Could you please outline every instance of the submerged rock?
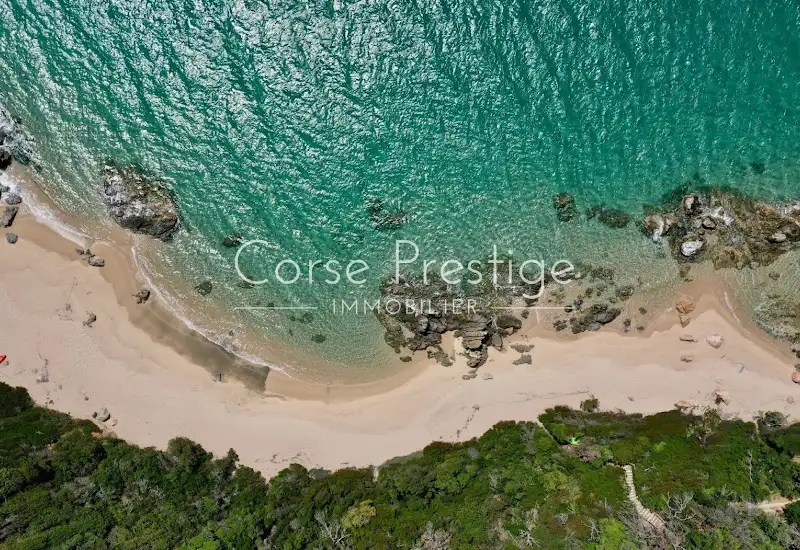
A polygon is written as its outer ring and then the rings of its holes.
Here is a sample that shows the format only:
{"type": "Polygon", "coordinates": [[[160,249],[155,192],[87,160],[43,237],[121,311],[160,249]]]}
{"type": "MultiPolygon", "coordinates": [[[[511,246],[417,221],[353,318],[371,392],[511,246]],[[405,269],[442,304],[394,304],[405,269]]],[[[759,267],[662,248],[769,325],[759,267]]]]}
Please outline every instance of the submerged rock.
{"type": "Polygon", "coordinates": [[[242,236],[238,234],[233,235],[228,235],[223,239],[222,244],[224,247],[231,248],[237,247],[242,244],[243,240],[242,236]]]}
{"type": "Polygon", "coordinates": [[[104,197],[111,215],[120,226],[134,232],[146,234],[165,241],[169,240],[178,229],[180,224],[180,216],[175,198],[164,182],[145,175],[135,168],[106,165],[103,170],[104,197]]]}
{"type": "Polygon", "coordinates": [[[587,210],[587,218],[590,219],[597,217],[598,221],[610,228],[619,229],[626,227],[630,221],[630,215],[623,211],[606,207],[602,205],[591,208],[587,210]]]}
{"type": "Polygon", "coordinates": [[[560,221],[569,221],[578,215],[578,211],[576,206],[574,197],[570,194],[564,193],[559,193],[553,197],[553,204],[557,211],[557,216],[560,221]]]}
{"type": "Polygon", "coordinates": [[[207,296],[212,292],[213,288],[213,282],[206,280],[197,285],[194,289],[202,296],[207,296]]]}
{"type": "Polygon", "coordinates": [[[0,170],[5,170],[11,163],[13,158],[10,152],[0,147],[0,170]]]}
{"type": "Polygon", "coordinates": [[[367,203],[367,208],[374,228],[378,230],[390,230],[402,227],[406,222],[406,214],[403,210],[396,208],[387,209],[384,201],[377,199],[372,199],[367,203]]]}

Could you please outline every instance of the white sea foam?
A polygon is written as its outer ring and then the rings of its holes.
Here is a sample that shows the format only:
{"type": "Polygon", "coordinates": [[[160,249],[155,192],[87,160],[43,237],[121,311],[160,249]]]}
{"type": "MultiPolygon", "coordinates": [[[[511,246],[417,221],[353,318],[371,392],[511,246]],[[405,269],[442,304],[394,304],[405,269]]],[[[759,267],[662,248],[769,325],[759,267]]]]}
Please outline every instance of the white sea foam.
{"type": "Polygon", "coordinates": [[[22,186],[18,180],[6,172],[0,173],[0,184],[9,187],[11,191],[18,194],[24,198],[23,203],[25,207],[34,217],[38,222],[43,224],[50,228],[63,237],[81,246],[86,246],[90,238],[89,236],[66,223],[55,214],[50,207],[37,200],[35,194],[27,192],[24,186],[22,186]]]}

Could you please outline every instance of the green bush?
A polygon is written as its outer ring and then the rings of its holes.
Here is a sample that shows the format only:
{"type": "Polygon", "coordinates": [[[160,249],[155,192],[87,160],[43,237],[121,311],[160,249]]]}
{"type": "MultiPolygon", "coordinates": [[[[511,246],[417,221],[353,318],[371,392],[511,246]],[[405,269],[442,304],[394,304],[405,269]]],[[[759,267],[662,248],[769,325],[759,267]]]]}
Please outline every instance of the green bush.
{"type": "Polygon", "coordinates": [[[480,437],[463,443],[432,443],[418,453],[386,463],[376,477],[372,468],[328,472],[291,465],[267,482],[256,471],[240,465],[233,449],[219,459],[184,437],[170,441],[165,451],[136,447],[118,439],[94,437],[92,424],[34,406],[26,391],[0,384],[0,395],[7,396],[0,419],[0,549],[166,548],[196,550],[342,548],[365,549],[432,547],[463,549],[515,547],[618,549],[640,548],[642,543],[624,521],[630,508],[620,464],[633,464],[638,492],[646,505],[659,511],[667,495],[693,493],[691,520],[681,527],[684,548],[785,548],[800,517],[800,507],[790,504],[783,517],[765,518],[758,514],[730,518],[729,500],[759,500],[775,492],[794,496],[800,486],[800,465],[793,463],[790,449],[797,426],[776,427],[762,440],[754,424],[720,419],[698,438],[696,418],[673,411],[645,417],[614,412],[588,412],[559,407],[544,411],[539,423],[502,421],[480,437]]]}

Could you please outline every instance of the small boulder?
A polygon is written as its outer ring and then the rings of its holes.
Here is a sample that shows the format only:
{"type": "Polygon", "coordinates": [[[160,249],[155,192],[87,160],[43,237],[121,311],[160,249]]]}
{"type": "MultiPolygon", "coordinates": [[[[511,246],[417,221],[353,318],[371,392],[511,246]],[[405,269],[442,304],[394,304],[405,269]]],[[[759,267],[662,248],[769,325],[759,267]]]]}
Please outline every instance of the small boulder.
{"type": "Polygon", "coordinates": [[[716,223],[713,218],[709,217],[704,217],[701,224],[704,229],[709,230],[714,230],[716,227],[716,223]]]}
{"type": "Polygon", "coordinates": [[[683,362],[688,363],[693,361],[693,355],[684,355],[680,357],[680,360],[683,362]]]}
{"type": "Polygon", "coordinates": [[[711,335],[706,338],[707,343],[712,347],[716,349],[720,348],[724,341],[724,337],[716,333],[711,335]]]}
{"type": "Polygon", "coordinates": [[[94,418],[101,422],[107,422],[111,417],[111,415],[109,411],[105,407],[100,410],[93,415],[94,418]]]}
{"type": "Polygon", "coordinates": [[[83,322],[83,325],[88,327],[91,328],[94,323],[95,323],[97,319],[96,315],[92,312],[89,312],[88,315],[87,320],[83,322]]]}
{"type": "Polygon", "coordinates": [[[775,271],[771,271],[768,275],[770,279],[774,280],[778,280],[780,278],[780,274],[779,273],[775,271]]]}
{"type": "Polygon", "coordinates": [[[477,374],[473,372],[471,373],[470,373],[462,375],[462,379],[465,380],[469,380],[473,379],[477,377],[477,374]]]}
{"type": "Polygon", "coordinates": [[[11,205],[17,205],[22,203],[22,198],[19,194],[15,193],[8,193],[3,195],[3,200],[6,204],[11,205]]]}
{"type": "Polygon", "coordinates": [[[197,285],[194,289],[202,296],[207,296],[212,292],[213,288],[213,282],[206,280],[197,285]]]}
{"type": "Polygon", "coordinates": [[[704,241],[697,239],[693,239],[681,243],[680,248],[681,255],[686,258],[692,258],[696,256],[704,246],[704,241]]]}
{"type": "Polygon", "coordinates": [[[9,232],[5,234],[6,239],[9,244],[15,244],[18,240],[18,235],[14,233],[10,232],[9,232]]]}
{"type": "Polygon", "coordinates": [[[684,328],[690,324],[691,320],[691,318],[687,315],[679,315],[679,321],[682,328],[684,328]]]}
{"type": "Polygon", "coordinates": [[[6,207],[0,217],[0,227],[6,228],[11,227],[19,210],[15,205],[11,207],[6,207]]]}
{"type": "Polygon", "coordinates": [[[522,354],[520,357],[512,362],[515,365],[532,364],[532,359],[531,355],[527,354],[522,354]]]}
{"type": "Polygon", "coordinates": [[[494,332],[496,333],[493,333],[491,339],[491,343],[494,348],[498,350],[502,350],[503,346],[503,341],[502,336],[498,333],[494,332]]]}
{"type": "Polygon", "coordinates": [[[685,297],[680,297],[676,302],[676,309],[679,314],[686,315],[694,311],[696,307],[695,302],[691,298],[685,297]]]}
{"type": "Polygon", "coordinates": [[[151,292],[149,289],[141,289],[134,294],[135,299],[137,304],[142,304],[146,303],[149,299],[151,292]]]}
{"type": "Polygon", "coordinates": [[[104,259],[103,259],[93,255],[88,257],[88,265],[93,267],[97,267],[99,268],[104,267],[105,263],[104,259]]]}
{"type": "Polygon", "coordinates": [[[236,234],[234,235],[229,235],[224,238],[222,242],[223,246],[229,248],[237,247],[242,244],[243,240],[241,235],[236,234]]]}
{"type": "Polygon", "coordinates": [[[681,341],[688,342],[696,342],[696,340],[692,335],[688,334],[683,334],[679,336],[679,340],[681,341]]]}
{"type": "Polygon", "coordinates": [[[696,194],[692,193],[684,197],[682,202],[682,206],[683,210],[686,215],[691,216],[698,214],[701,210],[701,206],[699,198],[696,194]]]}
{"type": "Polygon", "coordinates": [[[483,380],[492,380],[493,378],[493,376],[489,373],[483,373],[482,376],[483,380]]]}
{"type": "Polygon", "coordinates": [[[792,381],[797,384],[800,384],[800,371],[796,371],[792,373],[791,378],[792,381]]]}
{"type": "Polygon", "coordinates": [[[521,354],[526,353],[530,351],[534,348],[534,344],[511,344],[511,349],[521,354]]]}
{"type": "Polygon", "coordinates": [[[400,356],[399,359],[402,362],[407,363],[412,361],[412,358],[413,357],[405,355],[407,356],[400,356]]]}

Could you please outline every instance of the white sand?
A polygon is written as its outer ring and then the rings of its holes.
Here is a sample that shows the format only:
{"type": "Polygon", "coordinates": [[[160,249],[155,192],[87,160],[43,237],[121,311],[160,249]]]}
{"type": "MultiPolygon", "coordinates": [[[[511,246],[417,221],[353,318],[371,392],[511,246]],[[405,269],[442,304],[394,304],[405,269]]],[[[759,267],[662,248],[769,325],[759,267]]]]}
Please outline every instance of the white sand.
{"type": "Polygon", "coordinates": [[[793,361],[783,344],[771,343],[751,328],[738,326],[711,295],[704,295],[689,327],[672,326],[670,313],[658,322],[666,329],[644,337],[602,331],[567,341],[544,337],[527,337],[535,346],[532,365],[512,366],[519,354],[510,350],[500,353],[493,350],[476,380],[463,381],[464,364],[446,368],[433,364],[405,382],[339,390],[338,399],[325,401],[275,396],[276,392],[286,393],[279,377],[270,376],[265,394],[249,391],[234,382],[215,383],[210,374],[166,345],[155,341],[132,321],[133,312],[102,274],[114,273],[116,259],[110,254],[106,269],[89,268],[67,254],[74,246],[51,235],[48,250],[34,243],[44,230],[24,215],[15,227],[21,241],[12,246],[0,240],[0,306],[4,320],[0,335],[0,354],[8,354],[9,364],[0,367],[0,381],[28,388],[36,402],[85,418],[104,406],[112,413],[113,432],[130,442],[163,448],[171,437],[188,436],[219,455],[234,447],[242,462],[270,475],[292,462],[323,468],[377,465],[390,458],[415,452],[434,440],[461,441],[478,436],[500,420],[534,420],[543,409],[560,404],[574,405],[594,393],[603,408],[648,413],[672,408],[679,399],[710,405],[712,392],[720,388],[730,394],[730,404],[722,409],[749,418],[759,410],[779,410],[798,418],[800,387],[790,382],[793,361]],[[726,341],[718,351],[705,343],[706,336],[717,331],[726,341]],[[99,318],[92,328],[83,326],[88,310],[99,318]],[[49,382],[36,383],[46,359],[49,382]],[[679,334],[693,333],[698,343],[679,342],[679,334]],[[693,363],[680,362],[683,354],[693,354],[693,363]],[[493,380],[482,380],[482,373],[491,373],[493,380]],[[341,396],[371,394],[349,400],[341,396]],[[735,364],[747,366],[740,374],[735,364]],[[792,395],[798,403],[786,403],[792,395]]]}

